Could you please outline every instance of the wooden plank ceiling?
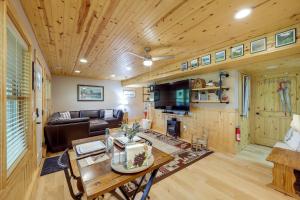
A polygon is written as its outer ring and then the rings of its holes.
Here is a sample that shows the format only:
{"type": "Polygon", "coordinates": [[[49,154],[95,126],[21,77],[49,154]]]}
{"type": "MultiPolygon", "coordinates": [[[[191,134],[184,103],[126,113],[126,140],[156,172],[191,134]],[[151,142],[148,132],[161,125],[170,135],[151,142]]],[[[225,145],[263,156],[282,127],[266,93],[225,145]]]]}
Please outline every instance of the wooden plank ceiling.
{"type": "Polygon", "coordinates": [[[172,55],[177,57],[172,60],[155,62],[151,70],[195,56],[249,39],[270,32],[292,25],[300,22],[300,5],[299,0],[189,0],[21,0],[25,11],[31,23],[45,57],[52,73],[56,75],[66,75],[88,77],[102,79],[116,79],[123,80],[146,72],[150,69],[142,66],[142,60],[127,53],[132,52],[143,54],[143,49],[146,45],[152,48],[151,56],[172,55]],[[244,7],[252,7],[254,12],[248,17],[241,20],[235,20],[233,16],[235,12],[244,7]],[[79,58],[87,58],[88,64],[79,63],[79,58]],[[81,73],[75,74],[74,69],[79,69],[81,73]],[[110,74],[116,74],[115,78],[111,78],[110,74]]]}

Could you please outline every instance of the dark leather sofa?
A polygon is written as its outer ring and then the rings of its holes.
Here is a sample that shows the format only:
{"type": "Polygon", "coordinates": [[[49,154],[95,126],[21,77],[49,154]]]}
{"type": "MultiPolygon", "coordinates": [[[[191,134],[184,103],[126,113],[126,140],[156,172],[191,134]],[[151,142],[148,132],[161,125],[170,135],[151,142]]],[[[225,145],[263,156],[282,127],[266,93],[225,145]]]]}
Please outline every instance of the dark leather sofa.
{"type": "Polygon", "coordinates": [[[123,119],[124,114],[122,110],[113,110],[113,117],[109,118],[105,118],[105,110],[82,110],[80,111],[69,111],[72,119],[62,119],[59,112],[54,113],[49,119],[44,129],[45,142],[49,151],[54,152],[62,151],[72,146],[71,144],[72,140],[80,139],[99,135],[104,134],[106,128],[117,128],[121,126],[123,119]]]}

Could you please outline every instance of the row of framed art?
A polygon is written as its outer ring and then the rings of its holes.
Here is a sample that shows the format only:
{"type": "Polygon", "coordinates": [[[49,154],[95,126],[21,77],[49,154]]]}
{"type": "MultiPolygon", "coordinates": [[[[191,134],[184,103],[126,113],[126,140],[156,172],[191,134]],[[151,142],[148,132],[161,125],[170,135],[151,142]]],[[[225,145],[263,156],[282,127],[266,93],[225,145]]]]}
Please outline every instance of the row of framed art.
{"type": "MultiPolygon", "coordinates": [[[[296,42],[296,30],[295,28],[283,32],[277,33],[275,35],[275,46],[276,48],[292,44],[296,42]]],[[[194,59],[190,61],[190,63],[187,61],[181,64],[181,70],[186,70],[190,67],[193,68],[197,67],[201,65],[206,65],[211,64],[211,54],[209,54],[198,58],[194,59]]],[[[260,39],[256,40],[250,42],[250,53],[252,54],[264,51],[268,50],[267,49],[267,38],[265,37],[260,39]]],[[[230,48],[231,54],[230,58],[232,59],[244,56],[244,44],[241,44],[230,48]]],[[[224,49],[224,50],[216,52],[215,55],[215,61],[216,63],[221,62],[226,60],[226,49],[224,49]]]]}

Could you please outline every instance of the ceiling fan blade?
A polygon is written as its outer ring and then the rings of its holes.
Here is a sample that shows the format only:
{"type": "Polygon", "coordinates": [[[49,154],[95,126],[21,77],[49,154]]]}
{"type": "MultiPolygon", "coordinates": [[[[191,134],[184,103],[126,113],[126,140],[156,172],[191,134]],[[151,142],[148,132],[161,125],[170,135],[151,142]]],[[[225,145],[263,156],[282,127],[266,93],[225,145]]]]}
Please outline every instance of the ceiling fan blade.
{"type": "Polygon", "coordinates": [[[126,52],[134,56],[138,57],[142,59],[146,58],[145,57],[134,53],[132,52],[126,52]]]}
{"type": "Polygon", "coordinates": [[[176,57],[172,55],[168,55],[166,56],[160,56],[152,57],[152,61],[166,60],[170,59],[174,59],[176,57]]]}

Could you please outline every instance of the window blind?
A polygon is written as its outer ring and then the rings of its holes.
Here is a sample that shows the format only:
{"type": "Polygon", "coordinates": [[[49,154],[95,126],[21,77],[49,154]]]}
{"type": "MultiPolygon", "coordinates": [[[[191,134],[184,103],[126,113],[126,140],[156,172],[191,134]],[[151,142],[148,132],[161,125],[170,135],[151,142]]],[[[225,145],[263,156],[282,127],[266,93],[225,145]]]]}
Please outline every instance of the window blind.
{"type": "Polygon", "coordinates": [[[20,159],[23,154],[26,150],[28,146],[27,137],[29,131],[30,109],[30,80],[31,76],[30,63],[30,58],[27,45],[26,44],[19,34],[10,21],[7,28],[7,53],[6,86],[6,148],[7,158],[6,162],[8,171],[15,166],[20,159]]]}

